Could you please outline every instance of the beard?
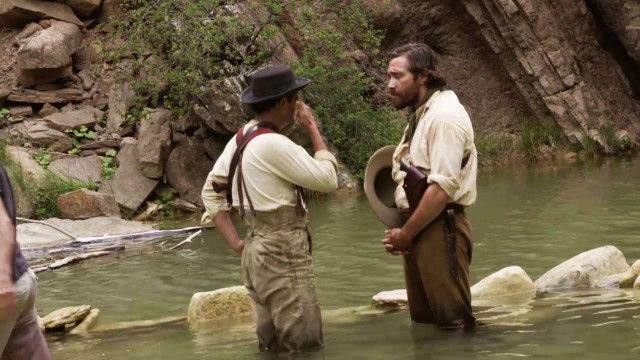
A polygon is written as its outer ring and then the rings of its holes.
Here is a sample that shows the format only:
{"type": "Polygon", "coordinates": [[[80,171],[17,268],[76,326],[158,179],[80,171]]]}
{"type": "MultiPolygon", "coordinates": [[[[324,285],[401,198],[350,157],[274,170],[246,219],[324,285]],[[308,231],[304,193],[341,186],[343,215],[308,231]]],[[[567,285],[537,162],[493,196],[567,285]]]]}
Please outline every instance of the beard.
{"type": "Polygon", "coordinates": [[[416,105],[419,100],[419,96],[418,87],[416,83],[416,86],[409,89],[404,93],[391,93],[391,104],[396,110],[400,110],[410,106],[416,105]]]}

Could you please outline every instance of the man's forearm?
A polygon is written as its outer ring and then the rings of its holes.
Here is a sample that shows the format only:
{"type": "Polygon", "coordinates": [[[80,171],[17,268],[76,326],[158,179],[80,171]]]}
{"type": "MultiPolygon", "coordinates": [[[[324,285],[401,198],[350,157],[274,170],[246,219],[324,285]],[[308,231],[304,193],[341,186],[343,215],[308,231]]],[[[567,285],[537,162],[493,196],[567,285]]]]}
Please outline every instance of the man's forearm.
{"type": "Polygon", "coordinates": [[[421,200],[418,206],[407,222],[405,224],[402,229],[405,234],[412,239],[414,238],[430,223],[443,211],[450,199],[444,190],[436,183],[431,183],[423,195],[421,200]]]}
{"type": "Polygon", "coordinates": [[[321,150],[327,150],[326,146],[322,138],[319,130],[317,126],[313,125],[307,129],[309,135],[313,146],[314,152],[317,152],[321,150]]]}
{"type": "Polygon", "coordinates": [[[7,217],[3,217],[0,221],[0,277],[12,277],[15,258],[16,244],[16,239],[15,226],[11,220],[7,217]]]}
{"type": "Polygon", "coordinates": [[[239,245],[241,241],[239,238],[236,228],[232,222],[228,212],[224,211],[219,211],[216,215],[213,220],[217,229],[221,234],[229,245],[231,247],[235,250],[238,249],[239,245]]]}

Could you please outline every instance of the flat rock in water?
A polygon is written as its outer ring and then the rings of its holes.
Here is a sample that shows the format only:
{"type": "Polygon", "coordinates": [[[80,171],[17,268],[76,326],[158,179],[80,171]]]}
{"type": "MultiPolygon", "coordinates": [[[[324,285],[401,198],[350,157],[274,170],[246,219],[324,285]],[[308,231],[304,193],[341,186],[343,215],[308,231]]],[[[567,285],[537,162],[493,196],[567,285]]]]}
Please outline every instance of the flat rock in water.
{"type": "MultiPolygon", "coordinates": [[[[115,217],[97,217],[84,220],[73,220],[52,218],[45,221],[66,231],[76,236],[85,237],[102,236],[106,234],[114,235],[119,234],[125,234],[155,230],[152,226],[138,222],[123,219],[115,217]]],[[[60,232],[48,226],[35,223],[25,223],[17,225],[17,238],[21,247],[27,249],[31,247],[50,245],[59,245],[73,239],[60,232]]]]}
{"type": "Polygon", "coordinates": [[[404,309],[408,308],[408,302],[406,289],[395,289],[397,290],[385,291],[381,292],[373,296],[372,300],[374,308],[381,309],[388,309],[392,310],[399,309],[404,309]]]}
{"type": "Polygon", "coordinates": [[[613,246],[605,246],[594,249],[582,253],[562,263],[550,270],[535,281],[535,284],[538,291],[543,292],[554,290],[595,287],[599,281],[611,275],[622,273],[628,271],[630,267],[627,263],[623,253],[617,248],[613,246]]]}
{"type": "Polygon", "coordinates": [[[58,329],[65,326],[69,324],[73,324],[77,323],[82,320],[89,315],[91,309],[91,305],[79,305],[81,306],[68,307],[62,308],[54,311],[47,315],[42,319],[44,323],[47,330],[53,330],[58,329]]]}
{"type": "Polygon", "coordinates": [[[487,298],[505,296],[526,293],[530,293],[535,294],[536,288],[534,283],[525,271],[520,266],[512,266],[501,269],[497,272],[492,274],[481,280],[471,287],[472,299],[483,298],[487,298]]]}
{"type": "Polygon", "coordinates": [[[253,312],[253,305],[245,286],[234,286],[236,287],[223,288],[214,291],[195,293],[192,298],[188,310],[188,321],[191,323],[202,321],[218,319],[247,314],[253,312]]]}

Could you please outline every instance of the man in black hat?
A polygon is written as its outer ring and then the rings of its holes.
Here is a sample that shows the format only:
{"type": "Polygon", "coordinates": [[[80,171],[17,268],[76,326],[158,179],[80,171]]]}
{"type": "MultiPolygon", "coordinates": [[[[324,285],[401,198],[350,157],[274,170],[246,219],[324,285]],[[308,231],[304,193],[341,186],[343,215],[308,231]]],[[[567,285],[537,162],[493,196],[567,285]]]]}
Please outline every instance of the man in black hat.
{"type": "Polygon", "coordinates": [[[474,204],[476,199],[477,152],[474,143],[474,133],[470,118],[453,91],[445,89],[446,81],[436,70],[436,55],[426,44],[414,44],[401,45],[390,53],[387,73],[392,105],[397,109],[407,108],[409,112],[409,121],[403,138],[393,154],[393,177],[396,182],[395,203],[400,212],[406,215],[408,221],[399,227],[388,230],[383,241],[387,251],[396,254],[404,254],[404,272],[411,318],[414,322],[434,323],[442,329],[471,328],[476,324],[472,312],[469,273],[473,244],[470,223],[465,214],[465,208],[474,204]],[[411,184],[418,173],[429,184],[425,191],[411,184]],[[401,163],[408,164],[410,168],[402,170],[401,163]]]}
{"type": "Polygon", "coordinates": [[[202,192],[206,212],[203,217],[203,223],[212,221],[230,246],[242,256],[243,282],[253,300],[257,319],[257,333],[260,350],[296,351],[302,348],[322,345],[323,340],[320,311],[311,257],[311,239],[307,229],[308,217],[301,191],[302,187],[321,192],[331,192],[337,190],[336,159],[326,148],[310,108],[298,99],[297,92],[311,82],[307,79],[296,77],[289,66],[273,65],[260,70],[251,76],[251,85],[241,94],[241,101],[251,106],[256,116],[231,139],[209,174],[202,192]],[[312,158],[305,150],[277,131],[294,121],[303,125],[311,138],[315,154],[312,158]],[[247,239],[241,240],[228,214],[232,207],[238,209],[248,229],[247,239]]]}

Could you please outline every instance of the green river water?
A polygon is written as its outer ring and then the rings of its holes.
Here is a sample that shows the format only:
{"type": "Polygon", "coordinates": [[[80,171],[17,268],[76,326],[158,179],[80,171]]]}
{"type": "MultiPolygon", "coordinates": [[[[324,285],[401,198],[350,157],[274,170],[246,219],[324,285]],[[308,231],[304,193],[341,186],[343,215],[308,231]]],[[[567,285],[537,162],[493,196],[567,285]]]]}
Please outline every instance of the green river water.
{"type": "MultiPolygon", "coordinates": [[[[297,354],[300,359],[502,359],[522,357],[564,359],[640,359],[640,290],[584,290],[556,293],[495,308],[476,307],[476,315],[492,324],[471,333],[441,332],[428,325],[412,325],[406,311],[384,314],[358,313],[352,309],[366,307],[375,293],[404,287],[400,258],[387,255],[380,244],[384,228],[373,215],[364,196],[324,200],[311,205],[311,228],[314,239],[314,262],[324,321],[325,346],[322,350],[297,354]]],[[[480,175],[478,182],[478,203],[468,212],[473,226],[475,244],[471,272],[473,283],[506,266],[520,265],[534,280],[552,267],[581,252],[608,244],[617,246],[631,263],[640,257],[640,225],[640,160],[620,159],[583,162],[538,168],[514,167],[480,175]]],[[[98,259],[74,266],[40,274],[38,308],[40,315],[64,306],[88,304],[101,309],[100,324],[185,315],[192,293],[241,284],[239,260],[214,230],[197,237],[191,247],[176,251],[160,251],[151,254],[148,246],[117,259],[98,259]]],[[[250,324],[212,326],[198,330],[190,328],[185,321],[158,327],[100,333],[84,338],[67,335],[47,337],[54,359],[269,359],[277,356],[258,353],[255,336],[250,324]]],[[[195,217],[165,226],[183,227],[197,224],[195,217]]],[[[170,239],[174,244],[182,239],[170,239]]]]}

